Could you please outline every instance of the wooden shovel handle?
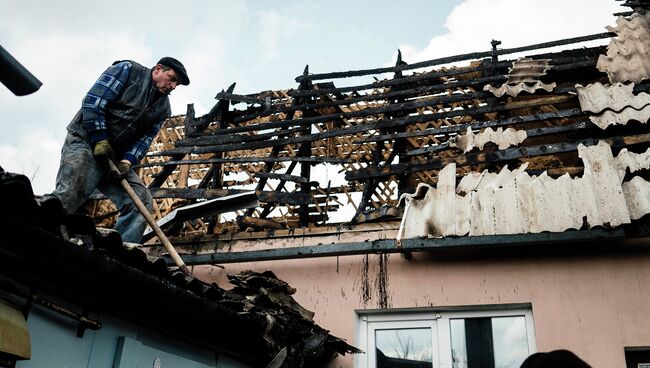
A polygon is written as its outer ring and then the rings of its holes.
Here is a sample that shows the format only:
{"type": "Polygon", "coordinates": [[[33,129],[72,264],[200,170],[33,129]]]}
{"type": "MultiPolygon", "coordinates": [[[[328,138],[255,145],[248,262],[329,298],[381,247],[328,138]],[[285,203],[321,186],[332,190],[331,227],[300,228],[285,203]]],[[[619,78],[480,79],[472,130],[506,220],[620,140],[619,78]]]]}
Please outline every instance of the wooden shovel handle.
{"type": "MultiPolygon", "coordinates": [[[[184,274],[190,277],[193,277],[191,273],[180,256],[162,230],[158,225],[149,211],[139,198],[126,179],[121,179],[120,184],[138,209],[161,242],[176,264],[184,274]]],[[[111,170],[119,170],[113,161],[109,159],[109,165],[111,170]]]]}

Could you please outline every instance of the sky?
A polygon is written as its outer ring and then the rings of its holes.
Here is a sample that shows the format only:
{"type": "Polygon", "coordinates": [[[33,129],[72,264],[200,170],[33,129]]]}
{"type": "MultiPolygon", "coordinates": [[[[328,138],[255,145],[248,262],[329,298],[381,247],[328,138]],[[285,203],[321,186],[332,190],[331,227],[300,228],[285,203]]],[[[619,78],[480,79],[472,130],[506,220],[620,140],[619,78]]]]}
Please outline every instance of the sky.
{"type": "MultiPolygon", "coordinates": [[[[352,70],[394,65],[398,48],[407,63],[470,52],[490,50],[491,39],[500,40],[502,49],[602,32],[615,23],[614,12],[628,11],[613,0],[422,0],[398,2],[385,0],[330,0],[324,1],[256,0],[173,0],[101,1],[60,0],[54,1],[0,0],[0,44],[44,83],[41,89],[32,95],[17,97],[0,84],[0,164],[5,170],[24,174],[30,178],[36,195],[53,191],[66,126],[79,108],[84,95],[104,69],[117,60],[129,59],[150,67],[163,56],[172,56],[184,63],[192,84],[178,87],[170,97],[173,115],[184,114],[188,103],[193,103],[199,117],[216,104],[215,95],[236,81],[235,93],[245,94],[274,89],[297,88],[294,78],[302,73],[307,64],[311,73],[352,70]]],[[[354,82],[336,80],[337,86],[354,82]]],[[[594,44],[607,44],[605,39],[594,44]]]]}

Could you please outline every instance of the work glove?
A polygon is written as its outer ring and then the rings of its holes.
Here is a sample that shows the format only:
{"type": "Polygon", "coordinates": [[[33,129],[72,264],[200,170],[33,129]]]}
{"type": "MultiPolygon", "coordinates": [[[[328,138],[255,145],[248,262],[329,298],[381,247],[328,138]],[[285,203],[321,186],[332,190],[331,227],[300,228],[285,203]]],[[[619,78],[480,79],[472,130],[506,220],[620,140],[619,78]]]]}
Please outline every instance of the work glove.
{"type": "Polygon", "coordinates": [[[95,144],[93,152],[95,159],[103,164],[107,163],[107,160],[111,160],[115,161],[114,153],[112,148],[107,140],[101,140],[95,144]]]}
{"type": "Polygon", "coordinates": [[[123,179],[125,179],[128,177],[131,167],[130,161],[126,160],[122,160],[116,166],[117,170],[111,169],[107,173],[109,181],[115,182],[119,182],[123,179]]]}

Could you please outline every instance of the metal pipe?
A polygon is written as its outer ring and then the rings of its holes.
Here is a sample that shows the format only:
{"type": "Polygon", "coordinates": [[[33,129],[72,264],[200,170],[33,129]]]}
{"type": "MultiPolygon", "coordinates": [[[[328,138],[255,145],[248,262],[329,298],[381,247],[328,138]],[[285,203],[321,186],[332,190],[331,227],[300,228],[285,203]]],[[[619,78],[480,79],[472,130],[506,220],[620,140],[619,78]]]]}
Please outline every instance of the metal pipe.
{"type": "Polygon", "coordinates": [[[25,299],[62,315],[79,322],[84,327],[93,330],[100,330],[103,324],[99,321],[93,320],[88,318],[61,305],[44,298],[41,296],[34,294],[15,286],[13,286],[4,291],[20,296],[25,299]]]}
{"type": "Polygon", "coordinates": [[[22,96],[30,94],[38,90],[42,84],[37,78],[22,65],[7,51],[0,45],[0,81],[13,93],[18,96],[22,96]]]}

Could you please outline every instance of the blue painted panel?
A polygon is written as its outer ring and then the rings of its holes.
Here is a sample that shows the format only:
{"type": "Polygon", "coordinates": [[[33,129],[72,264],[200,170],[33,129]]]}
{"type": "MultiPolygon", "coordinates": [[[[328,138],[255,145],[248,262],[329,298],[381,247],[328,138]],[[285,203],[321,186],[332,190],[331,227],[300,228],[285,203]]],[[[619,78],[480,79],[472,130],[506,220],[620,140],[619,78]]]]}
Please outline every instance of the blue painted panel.
{"type": "Polygon", "coordinates": [[[213,368],[217,365],[208,365],[172,354],[147,346],[136,340],[125,337],[120,337],[113,368],[206,368],[213,368]]]}
{"type": "Polygon", "coordinates": [[[32,355],[31,360],[19,361],[15,364],[17,368],[88,368],[88,361],[96,332],[88,329],[82,338],[76,337],[77,329],[77,323],[63,316],[39,307],[34,307],[27,320],[30,332],[32,355]]]}
{"type": "Polygon", "coordinates": [[[32,359],[16,362],[16,368],[107,368],[122,367],[135,368],[139,367],[146,368],[152,367],[156,358],[161,359],[161,368],[185,367],[194,368],[216,367],[223,368],[249,368],[249,366],[228,358],[216,356],[215,352],[198,347],[173,337],[163,335],[108,315],[90,317],[102,321],[102,327],[99,331],[86,330],[82,338],[76,337],[78,322],[38,306],[33,306],[27,320],[30,333],[32,349],[32,359]]]}

